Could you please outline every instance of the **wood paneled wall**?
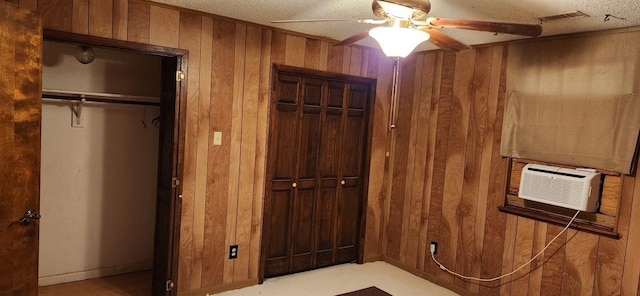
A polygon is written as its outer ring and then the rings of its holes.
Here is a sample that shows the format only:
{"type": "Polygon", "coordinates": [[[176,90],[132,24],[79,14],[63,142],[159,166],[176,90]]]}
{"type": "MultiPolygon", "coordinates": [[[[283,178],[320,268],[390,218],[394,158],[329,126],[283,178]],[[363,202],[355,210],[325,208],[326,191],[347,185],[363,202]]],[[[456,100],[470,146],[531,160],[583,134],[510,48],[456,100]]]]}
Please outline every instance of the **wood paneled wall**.
{"type": "MultiPolygon", "coordinates": [[[[508,162],[499,155],[506,80],[507,44],[474,49],[457,55],[437,53],[419,53],[405,60],[401,78],[402,82],[396,147],[391,174],[391,193],[385,204],[386,223],[382,248],[385,260],[463,294],[498,295],[639,295],[640,257],[635,254],[640,247],[640,184],[640,176],[624,176],[618,230],[622,238],[617,240],[570,229],[555,241],[543,256],[511,277],[481,285],[451,277],[433,264],[429,252],[429,241],[439,242],[437,258],[449,268],[461,273],[490,278],[511,271],[535,256],[563,227],[498,212],[497,207],[504,203],[508,162]]],[[[597,47],[588,45],[591,40],[589,36],[573,37],[567,39],[579,38],[585,50],[597,49],[593,54],[610,54],[623,49],[629,54],[640,55],[640,45],[628,41],[623,48],[611,43],[597,47]]],[[[627,40],[638,40],[638,29],[616,33],[631,34],[627,40]]],[[[564,44],[561,39],[537,42],[557,42],[559,52],[564,44]]],[[[638,77],[626,77],[632,85],[637,85],[638,77]]]]}
{"type": "MultiPolygon", "coordinates": [[[[374,114],[375,128],[370,184],[381,184],[383,176],[386,115],[388,109],[391,61],[378,50],[358,47],[333,47],[329,41],[304,37],[228,19],[139,0],[19,0],[20,5],[42,12],[45,28],[189,50],[185,160],[178,287],[180,292],[211,290],[222,285],[257,283],[262,216],[270,88],[271,68],[274,63],[375,78],[380,77],[374,114]],[[239,244],[239,259],[228,260],[228,245],[239,244]],[[213,131],[223,132],[222,146],[213,145],[213,131]]],[[[378,240],[382,232],[380,190],[374,187],[370,196],[369,215],[373,216],[367,228],[367,258],[381,258],[378,240]]]]}
{"type": "MultiPolygon", "coordinates": [[[[403,61],[401,77],[401,93],[394,154],[386,159],[388,114],[393,64],[377,50],[357,47],[333,47],[329,42],[139,0],[14,0],[21,5],[42,12],[45,28],[190,50],[189,59],[184,189],[178,285],[181,292],[205,291],[228,284],[256,282],[261,233],[271,65],[275,63],[378,78],[374,122],[364,258],[368,261],[382,259],[464,294],[498,295],[639,295],[640,257],[632,252],[640,247],[640,187],[635,177],[624,177],[619,229],[622,239],[616,240],[571,230],[554,242],[543,258],[509,278],[481,285],[456,279],[439,270],[429,257],[429,241],[439,241],[438,258],[447,266],[457,271],[483,277],[493,277],[525,262],[563,228],[498,212],[497,207],[504,203],[508,163],[499,154],[506,76],[507,46],[501,45],[474,49],[457,55],[435,52],[414,54],[403,61]],[[240,244],[240,259],[227,261],[229,244],[240,244]],[[213,131],[223,132],[223,145],[213,146],[213,131]]],[[[640,48],[626,48],[630,54],[639,54],[640,48]]]]}

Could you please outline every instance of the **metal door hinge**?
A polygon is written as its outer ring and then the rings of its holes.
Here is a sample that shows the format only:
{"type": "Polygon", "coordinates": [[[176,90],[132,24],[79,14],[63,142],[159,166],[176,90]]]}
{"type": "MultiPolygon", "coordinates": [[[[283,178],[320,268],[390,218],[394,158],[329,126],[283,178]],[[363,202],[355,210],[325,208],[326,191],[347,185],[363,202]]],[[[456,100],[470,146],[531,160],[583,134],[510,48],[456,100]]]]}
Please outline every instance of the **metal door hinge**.
{"type": "Polygon", "coordinates": [[[179,178],[173,177],[172,180],[172,187],[174,188],[178,186],[179,186],[180,182],[178,179],[179,178]]]}
{"type": "Polygon", "coordinates": [[[166,290],[167,292],[171,291],[174,287],[175,285],[173,281],[171,280],[167,280],[166,283],[166,290]]]}
{"type": "Polygon", "coordinates": [[[178,70],[177,72],[176,70],[176,81],[178,81],[179,82],[184,80],[185,78],[185,73],[182,71],[178,70]]]}

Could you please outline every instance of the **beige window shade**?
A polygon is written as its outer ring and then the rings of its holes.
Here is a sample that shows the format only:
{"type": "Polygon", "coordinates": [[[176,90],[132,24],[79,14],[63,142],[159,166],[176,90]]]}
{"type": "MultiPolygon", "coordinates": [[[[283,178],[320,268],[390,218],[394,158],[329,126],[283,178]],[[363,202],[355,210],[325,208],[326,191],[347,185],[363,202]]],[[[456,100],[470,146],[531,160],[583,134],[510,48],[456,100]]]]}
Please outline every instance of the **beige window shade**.
{"type": "Polygon", "coordinates": [[[637,30],[602,35],[510,45],[507,78],[507,92],[501,149],[503,156],[530,159],[554,163],[611,170],[626,174],[633,172],[640,130],[640,104],[638,94],[640,82],[640,34],[637,30]]]}

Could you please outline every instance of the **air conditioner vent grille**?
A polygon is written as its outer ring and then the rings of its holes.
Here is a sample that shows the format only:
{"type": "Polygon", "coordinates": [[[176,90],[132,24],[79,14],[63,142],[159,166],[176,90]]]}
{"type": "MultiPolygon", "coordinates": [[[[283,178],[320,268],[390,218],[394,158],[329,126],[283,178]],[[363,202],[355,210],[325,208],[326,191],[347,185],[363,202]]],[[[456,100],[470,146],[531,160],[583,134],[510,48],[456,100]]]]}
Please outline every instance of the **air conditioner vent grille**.
{"type": "Polygon", "coordinates": [[[563,207],[585,211],[596,211],[597,203],[599,197],[600,181],[600,174],[593,172],[588,172],[541,165],[529,164],[523,168],[519,191],[519,197],[526,199],[563,207]]]}
{"type": "Polygon", "coordinates": [[[564,20],[573,19],[577,18],[590,17],[591,16],[581,11],[574,11],[572,12],[564,13],[537,18],[541,21],[546,22],[564,20]]]}
{"type": "Polygon", "coordinates": [[[522,194],[529,196],[545,197],[550,200],[560,203],[564,203],[578,206],[580,201],[578,197],[579,197],[582,191],[582,181],[565,180],[548,176],[534,175],[524,181],[522,190],[522,194]]]}

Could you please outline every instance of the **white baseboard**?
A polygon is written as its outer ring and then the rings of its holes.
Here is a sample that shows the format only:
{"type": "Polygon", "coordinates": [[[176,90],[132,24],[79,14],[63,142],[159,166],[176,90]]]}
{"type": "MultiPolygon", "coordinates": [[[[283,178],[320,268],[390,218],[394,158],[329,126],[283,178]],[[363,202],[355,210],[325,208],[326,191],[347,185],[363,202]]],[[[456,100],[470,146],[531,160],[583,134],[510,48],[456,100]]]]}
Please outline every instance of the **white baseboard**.
{"type": "Polygon", "coordinates": [[[126,273],[147,270],[151,270],[152,266],[152,261],[144,262],[136,263],[124,266],[109,267],[91,270],[68,273],[64,274],[39,277],[38,282],[38,286],[47,286],[78,281],[126,273]]]}

